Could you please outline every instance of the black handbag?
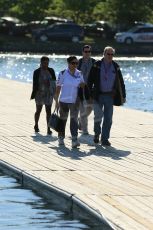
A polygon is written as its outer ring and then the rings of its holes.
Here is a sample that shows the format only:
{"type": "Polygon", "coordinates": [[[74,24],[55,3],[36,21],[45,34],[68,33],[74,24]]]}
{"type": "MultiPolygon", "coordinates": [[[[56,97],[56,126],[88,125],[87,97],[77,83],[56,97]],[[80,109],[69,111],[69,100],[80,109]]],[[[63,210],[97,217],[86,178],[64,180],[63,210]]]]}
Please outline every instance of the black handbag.
{"type": "Polygon", "coordinates": [[[49,120],[48,127],[49,127],[57,132],[64,132],[64,124],[63,120],[59,117],[58,112],[59,111],[55,109],[53,113],[51,115],[49,120]]]}

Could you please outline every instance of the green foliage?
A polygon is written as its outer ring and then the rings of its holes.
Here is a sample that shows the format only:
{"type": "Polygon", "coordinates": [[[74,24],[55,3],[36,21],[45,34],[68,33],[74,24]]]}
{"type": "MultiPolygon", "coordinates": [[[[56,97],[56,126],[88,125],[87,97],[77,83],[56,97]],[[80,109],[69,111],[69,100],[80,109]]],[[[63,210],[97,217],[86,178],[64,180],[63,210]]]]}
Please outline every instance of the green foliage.
{"type": "Polygon", "coordinates": [[[108,18],[112,21],[116,23],[130,24],[134,21],[147,21],[150,19],[151,9],[149,5],[150,0],[134,0],[136,1],[130,0],[107,0],[104,6],[105,13],[106,11],[108,15],[108,18]]]}
{"type": "Polygon", "coordinates": [[[38,20],[43,19],[46,15],[46,8],[50,7],[50,4],[53,2],[50,0],[31,0],[22,1],[24,0],[18,0],[16,5],[15,3],[9,10],[9,13],[10,11],[11,15],[15,15],[20,18],[21,18],[25,21],[38,20]]]}
{"type": "Polygon", "coordinates": [[[153,1],[149,0],[42,0],[0,0],[0,16],[6,15],[15,16],[25,21],[37,20],[41,20],[46,16],[53,16],[70,18],[79,24],[83,24],[88,22],[92,22],[96,20],[106,20],[114,23],[121,24],[119,23],[125,24],[129,24],[136,20],[137,21],[142,21],[153,22],[153,1]]]}

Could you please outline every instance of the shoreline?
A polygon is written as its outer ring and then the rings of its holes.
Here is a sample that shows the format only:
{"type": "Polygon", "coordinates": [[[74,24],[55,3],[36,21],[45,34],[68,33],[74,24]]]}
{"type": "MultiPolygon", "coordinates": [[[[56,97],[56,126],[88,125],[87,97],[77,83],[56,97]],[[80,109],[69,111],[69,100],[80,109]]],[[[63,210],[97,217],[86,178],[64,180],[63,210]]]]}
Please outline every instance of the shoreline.
{"type": "Polygon", "coordinates": [[[61,42],[53,41],[43,42],[37,41],[37,42],[28,37],[13,37],[5,36],[1,39],[0,52],[12,52],[33,53],[37,54],[41,53],[45,53],[47,54],[52,53],[63,55],[61,54],[69,55],[73,54],[74,55],[81,55],[82,51],[82,47],[86,44],[87,44],[91,45],[92,49],[92,54],[95,55],[99,55],[103,53],[103,50],[105,46],[111,46],[116,50],[116,54],[120,56],[144,56],[152,57],[153,55],[153,44],[151,43],[146,44],[136,43],[129,45],[124,44],[116,43],[114,39],[110,40],[101,40],[98,38],[93,38],[92,41],[85,39],[85,41],[79,43],[67,42],[61,42]]]}

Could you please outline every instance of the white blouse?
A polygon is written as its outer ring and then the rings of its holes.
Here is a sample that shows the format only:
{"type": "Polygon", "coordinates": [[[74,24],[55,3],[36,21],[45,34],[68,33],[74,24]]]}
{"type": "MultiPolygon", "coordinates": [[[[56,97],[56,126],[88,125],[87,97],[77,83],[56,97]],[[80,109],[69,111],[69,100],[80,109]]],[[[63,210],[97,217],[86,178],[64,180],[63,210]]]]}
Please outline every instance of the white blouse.
{"type": "Polygon", "coordinates": [[[81,72],[82,71],[80,71],[76,69],[74,75],[71,75],[70,70],[68,68],[63,72],[62,70],[59,74],[57,82],[57,86],[61,86],[61,90],[60,97],[59,101],[61,102],[68,103],[75,103],[77,98],[78,92],[78,88],[81,82],[84,82],[83,76],[81,72]]]}

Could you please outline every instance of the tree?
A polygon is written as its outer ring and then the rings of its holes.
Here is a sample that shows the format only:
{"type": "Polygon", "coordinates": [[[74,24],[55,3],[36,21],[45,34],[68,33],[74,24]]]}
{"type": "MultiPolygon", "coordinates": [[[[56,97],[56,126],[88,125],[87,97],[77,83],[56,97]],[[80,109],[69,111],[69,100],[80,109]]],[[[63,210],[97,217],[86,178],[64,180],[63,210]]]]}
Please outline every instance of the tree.
{"type": "Polygon", "coordinates": [[[110,20],[118,24],[130,24],[135,21],[147,21],[151,18],[150,17],[152,11],[150,7],[150,0],[107,0],[103,6],[104,7],[104,11],[102,12],[105,12],[110,20]]]}
{"type": "Polygon", "coordinates": [[[15,15],[24,20],[24,21],[39,20],[43,19],[46,15],[46,9],[49,8],[52,3],[52,0],[33,0],[25,0],[27,1],[22,0],[18,0],[17,3],[12,6],[9,10],[10,13],[15,15]]]}
{"type": "Polygon", "coordinates": [[[80,23],[84,22],[88,20],[88,18],[92,18],[90,16],[92,15],[95,4],[96,4],[100,1],[98,0],[63,0],[64,6],[64,8],[67,12],[68,10],[71,15],[71,16],[75,22],[80,23]]]}
{"type": "Polygon", "coordinates": [[[7,0],[0,0],[0,16],[3,16],[8,14],[10,8],[17,4],[18,0],[11,0],[13,1],[7,0]]]}

